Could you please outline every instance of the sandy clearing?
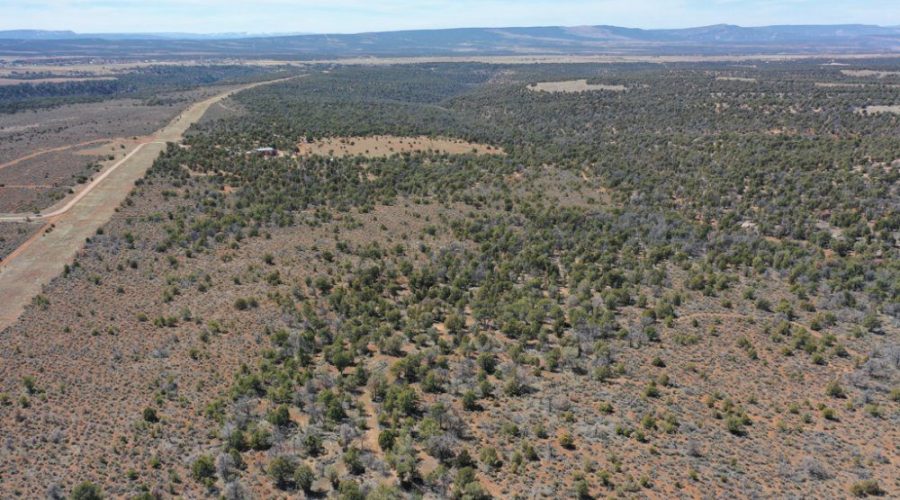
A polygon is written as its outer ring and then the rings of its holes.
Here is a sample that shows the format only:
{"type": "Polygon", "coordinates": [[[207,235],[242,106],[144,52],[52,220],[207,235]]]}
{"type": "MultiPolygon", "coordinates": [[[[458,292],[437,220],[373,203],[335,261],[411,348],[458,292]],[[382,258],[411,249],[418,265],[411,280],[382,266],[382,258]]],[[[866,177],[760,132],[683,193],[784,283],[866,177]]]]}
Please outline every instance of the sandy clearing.
{"type": "Polygon", "coordinates": [[[239,91],[285,80],[281,79],[267,82],[260,82],[236,88],[192,105],[152,136],[146,138],[123,159],[80,193],[62,208],[39,216],[15,215],[13,220],[42,220],[47,223],[33,236],[15,250],[0,263],[0,331],[4,330],[16,320],[33,297],[40,293],[44,285],[62,272],[64,265],[71,263],[87,238],[108,221],[133,188],[134,182],[143,176],[169,142],[178,142],[190,125],[199,120],[211,105],[239,91]]]}
{"type": "Polygon", "coordinates": [[[137,138],[132,138],[112,137],[105,143],[100,143],[89,145],[79,147],[73,151],[74,154],[84,156],[98,156],[105,157],[109,155],[115,155],[123,151],[123,145],[127,148],[131,148],[137,146],[141,141],[137,138]]]}
{"type": "Polygon", "coordinates": [[[815,82],[815,87],[822,88],[865,88],[867,84],[857,83],[851,83],[829,82],[815,82]]]}
{"type": "Polygon", "coordinates": [[[864,77],[871,77],[882,78],[890,76],[896,76],[900,75],[900,71],[887,71],[865,70],[841,70],[841,73],[847,76],[864,77]]]}
{"type": "Polygon", "coordinates": [[[440,153],[455,154],[468,154],[472,153],[481,155],[488,154],[501,155],[505,153],[500,149],[489,145],[473,143],[458,139],[440,138],[433,138],[424,136],[408,137],[377,135],[377,136],[324,138],[311,143],[301,143],[297,145],[298,155],[303,156],[316,155],[342,157],[360,155],[370,157],[386,157],[394,154],[432,151],[440,153]]]}
{"type": "Polygon", "coordinates": [[[10,133],[8,134],[14,133],[21,132],[32,129],[42,126],[38,123],[34,123],[32,124],[20,125],[5,127],[0,127],[0,133],[10,133]]]}
{"type": "Polygon", "coordinates": [[[857,109],[857,112],[864,114],[874,114],[887,113],[900,114],[900,105],[873,105],[857,109]]]}
{"type": "Polygon", "coordinates": [[[591,84],[585,79],[578,80],[549,82],[542,82],[530,85],[526,88],[530,90],[538,92],[565,93],[574,93],[590,91],[610,91],[617,92],[626,91],[628,88],[623,85],[591,84]]]}
{"type": "Polygon", "coordinates": [[[756,83],[759,81],[755,78],[740,77],[726,76],[717,76],[716,79],[718,81],[733,81],[737,82],[756,83]]]}

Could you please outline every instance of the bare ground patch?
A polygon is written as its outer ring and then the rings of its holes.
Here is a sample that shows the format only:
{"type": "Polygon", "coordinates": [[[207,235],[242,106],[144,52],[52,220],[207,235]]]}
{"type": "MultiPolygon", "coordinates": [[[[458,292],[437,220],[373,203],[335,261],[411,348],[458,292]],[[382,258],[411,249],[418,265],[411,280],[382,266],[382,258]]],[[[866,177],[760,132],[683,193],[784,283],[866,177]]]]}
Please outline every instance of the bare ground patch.
{"type": "Polygon", "coordinates": [[[344,137],[326,138],[310,143],[304,142],[297,145],[297,154],[301,156],[308,156],[317,155],[343,157],[360,155],[370,157],[382,157],[403,153],[432,152],[452,154],[504,154],[501,148],[488,145],[473,143],[458,139],[440,138],[434,138],[422,136],[413,137],[387,136],[380,135],[365,137],[344,137]]]}
{"type": "Polygon", "coordinates": [[[863,114],[876,114],[887,113],[900,114],[900,105],[873,105],[871,106],[866,106],[857,110],[859,112],[863,114]]]}
{"type": "Polygon", "coordinates": [[[591,84],[585,79],[578,80],[551,82],[541,82],[527,86],[529,90],[540,92],[563,93],[573,93],[591,91],[607,91],[620,92],[628,90],[624,85],[595,84],[591,84]]]}
{"type": "Polygon", "coordinates": [[[864,88],[867,86],[861,83],[852,83],[830,82],[815,82],[815,87],[822,88],[864,88]]]}
{"type": "Polygon", "coordinates": [[[841,70],[842,74],[847,76],[862,77],[871,77],[882,78],[890,76],[900,76],[900,71],[887,71],[865,70],[841,70]]]}
{"type": "Polygon", "coordinates": [[[759,81],[755,78],[740,77],[728,76],[717,76],[716,79],[718,81],[731,81],[751,83],[756,83],[759,81]]]}

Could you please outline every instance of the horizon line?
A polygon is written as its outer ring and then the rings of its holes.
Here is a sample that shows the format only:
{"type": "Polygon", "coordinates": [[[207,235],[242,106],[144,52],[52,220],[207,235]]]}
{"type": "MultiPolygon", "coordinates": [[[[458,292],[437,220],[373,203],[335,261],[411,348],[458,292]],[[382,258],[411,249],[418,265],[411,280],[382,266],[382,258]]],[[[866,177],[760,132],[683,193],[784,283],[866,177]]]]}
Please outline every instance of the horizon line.
{"type": "Polygon", "coordinates": [[[369,34],[411,32],[418,31],[442,31],[476,29],[508,29],[609,27],[647,31],[659,31],[684,30],[727,26],[748,29],[778,27],[832,27],[849,26],[883,28],[887,29],[896,28],[900,29],[900,25],[886,25],[862,23],[845,23],[823,24],[812,23],[798,24],[775,24],[743,25],[731,23],[716,23],[711,24],[676,27],[652,28],[609,24],[581,24],[573,25],[557,24],[535,25],[499,25],[412,28],[339,32],[334,31],[326,32],[285,31],[279,32],[224,31],[220,32],[186,31],[80,31],[69,29],[12,28],[0,28],[0,33],[18,31],[44,33],[69,33],[82,36],[125,35],[139,36],[164,35],[222,36],[265,37],[296,36],[356,35],[369,34]]]}

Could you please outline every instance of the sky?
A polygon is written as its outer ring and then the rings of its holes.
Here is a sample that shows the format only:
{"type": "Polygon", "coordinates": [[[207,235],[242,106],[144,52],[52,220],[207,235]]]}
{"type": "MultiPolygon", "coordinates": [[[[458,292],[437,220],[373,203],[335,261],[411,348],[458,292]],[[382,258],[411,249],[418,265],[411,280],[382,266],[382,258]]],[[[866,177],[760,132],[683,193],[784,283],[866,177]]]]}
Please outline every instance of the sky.
{"type": "Polygon", "coordinates": [[[176,32],[205,33],[245,32],[252,33],[341,33],[461,27],[474,27],[611,25],[644,28],[678,28],[724,23],[754,26],[777,24],[833,24],[856,23],[900,26],[900,0],[380,0],[0,0],[0,29],[31,29],[70,30],[85,33],[176,32]]]}

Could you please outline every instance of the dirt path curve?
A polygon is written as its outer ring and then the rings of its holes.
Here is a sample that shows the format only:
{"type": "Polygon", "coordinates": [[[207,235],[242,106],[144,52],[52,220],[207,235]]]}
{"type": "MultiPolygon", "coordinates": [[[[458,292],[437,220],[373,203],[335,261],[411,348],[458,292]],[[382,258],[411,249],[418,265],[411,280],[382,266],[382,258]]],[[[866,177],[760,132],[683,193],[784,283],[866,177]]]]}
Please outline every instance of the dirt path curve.
{"type": "Polygon", "coordinates": [[[160,144],[164,146],[166,143],[162,141],[140,142],[136,148],[129,153],[123,158],[107,169],[83,189],[79,191],[76,195],[60,208],[48,213],[30,214],[0,214],[0,222],[23,222],[36,221],[50,219],[57,217],[66,213],[70,210],[114,172],[122,165],[129,162],[131,158],[140,152],[143,148],[149,144],[160,144]]]}
{"type": "Polygon", "coordinates": [[[165,148],[167,142],[177,142],[191,125],[199,120],[211,105],[237,92],[261,85],[265,85],[287,80],[281,79],[242,86],[192,105],[152,136],[144,138],[139,145],[123,159],[92,182],[90,189],[85,189],[61,208],[47,214],[31,215],[21,219],[19,214],[8,216],[3,221],[41,220],[46,223],[37,234],[25,242],[0,263],[0,331],[4,330],[18,318],[28,303],[55,277],[60,274],[66,264],[71,263],[87,238],[95,234],[97,229],[108,221],[133,188],[134,182],[142,177],[165,148]]]}
{"type": "Polygon", "coordinates": [[[377,411],[374,405],[369,389],[365,389],[360,399],[362,402],[362,409],[365,411],[366,429],[363,439],[364,444],[369,451],[383,459],[383,453],[378,442],[378,438],[380,426],[378,422],[377,411]]]}

